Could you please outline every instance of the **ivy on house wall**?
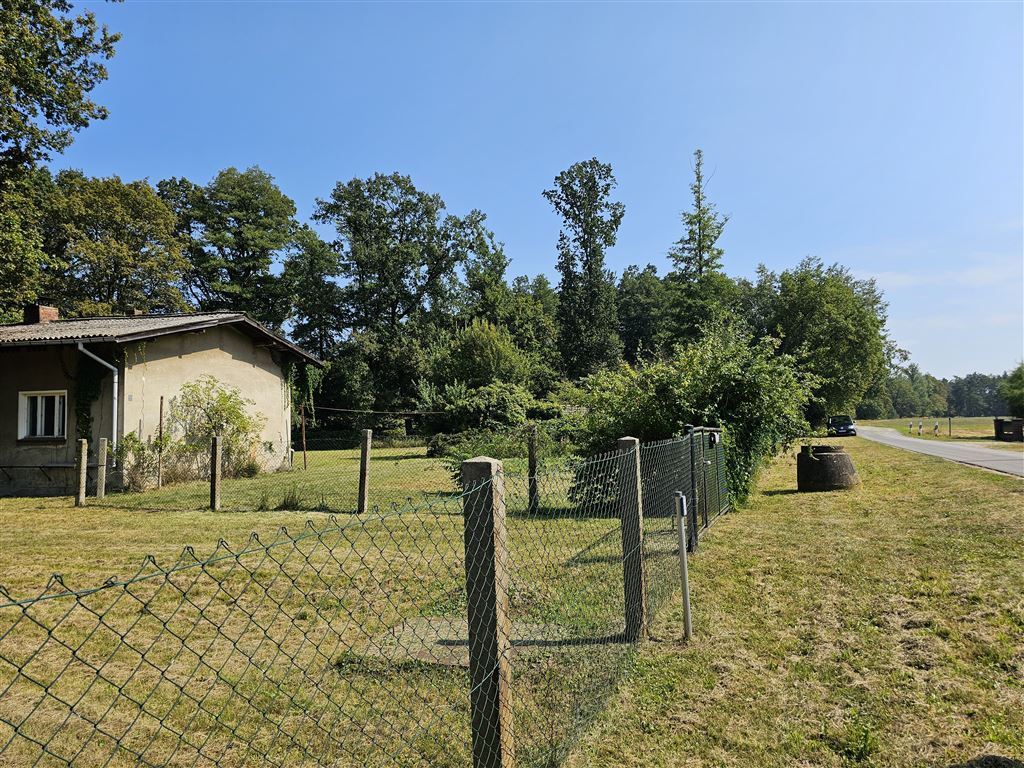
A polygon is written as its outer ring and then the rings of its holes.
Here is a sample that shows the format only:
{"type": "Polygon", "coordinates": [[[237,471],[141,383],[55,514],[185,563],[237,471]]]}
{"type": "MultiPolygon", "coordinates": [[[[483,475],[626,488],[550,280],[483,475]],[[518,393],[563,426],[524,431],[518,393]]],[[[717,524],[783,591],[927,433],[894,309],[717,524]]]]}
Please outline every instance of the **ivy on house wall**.
{"type": "Polygon", "coordinates": [[[304,405],[311,417],[315,417],[314,395],[318,390],[327,371],[326,366],[322,368],[288,359],[282,362],[282,367],[293,413],[297,413],[304,405]]]}
{"type": "Polygon", "coordinates": [[[93,404],[99,399],[104,378],[108,375],[109,371],[92,359],[82,355],[78,362],[75,378],[74,399],[76,430],[76,438],[92,440],[94,421],[92,411],[93,404]]]}

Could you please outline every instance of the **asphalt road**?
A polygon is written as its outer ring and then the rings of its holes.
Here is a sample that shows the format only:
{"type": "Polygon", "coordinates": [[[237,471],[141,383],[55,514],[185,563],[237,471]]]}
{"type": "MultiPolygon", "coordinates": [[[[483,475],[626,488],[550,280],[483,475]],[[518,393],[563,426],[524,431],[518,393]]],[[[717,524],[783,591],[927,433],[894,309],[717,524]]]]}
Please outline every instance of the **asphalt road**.
{"type": "Polygon", "coordinates": [[[1024,477],[1024,452],[999,449],[934,440],[929,440],[903,435],[895,429],[857,425],[858,436],[888,445],[938,457],[957,462],[1024,477]]]}

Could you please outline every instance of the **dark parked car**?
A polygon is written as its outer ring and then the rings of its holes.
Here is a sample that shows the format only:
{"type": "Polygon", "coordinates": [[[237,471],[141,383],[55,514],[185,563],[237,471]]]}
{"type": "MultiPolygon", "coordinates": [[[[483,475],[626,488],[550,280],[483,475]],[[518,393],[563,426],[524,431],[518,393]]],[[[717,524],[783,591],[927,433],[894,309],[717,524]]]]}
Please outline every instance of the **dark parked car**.
{"type": "Polygon", "coordinates": [[[857,432],[854,420],[847,415],[829,417],[827,423],[827,432],[828,436],[856,436],[857,432]]]}

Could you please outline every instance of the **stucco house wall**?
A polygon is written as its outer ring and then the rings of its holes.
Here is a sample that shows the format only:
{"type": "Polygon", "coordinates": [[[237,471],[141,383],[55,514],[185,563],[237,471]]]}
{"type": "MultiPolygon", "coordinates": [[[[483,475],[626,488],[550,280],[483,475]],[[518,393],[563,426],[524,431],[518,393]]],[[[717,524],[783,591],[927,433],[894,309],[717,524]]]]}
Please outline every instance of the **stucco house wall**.
{"type": "Polygon", "coordinates": [[[127,345],[124,365],[123,434],[134,432],[144,440],[157,437],[159,426],[159,402],[162,395],[165,402],[165,415],[184,384],[207,374],[222,383],[239,389],[243,397],[252,402],[247,409],[265,419],[260,441],[272,449],[262,458],[265,469],[277,469],[288,460],[291,428],[290,398],[285,373],[270,350],[229,326],[221,326],[194,333],[168,335],[144,342],[127,345]]]}

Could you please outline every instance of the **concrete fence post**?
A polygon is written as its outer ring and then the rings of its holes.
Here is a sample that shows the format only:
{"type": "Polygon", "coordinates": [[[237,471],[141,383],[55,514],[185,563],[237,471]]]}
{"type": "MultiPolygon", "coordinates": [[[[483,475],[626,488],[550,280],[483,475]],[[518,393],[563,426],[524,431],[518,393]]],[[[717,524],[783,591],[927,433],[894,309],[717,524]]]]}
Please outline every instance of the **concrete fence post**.
{"type": "Polygon", "coordinates": [[[363,429],[361,435],[359,481],[358,510],[358,514],[365,514],[369,508],[370,461],[372,445],[372,429],[363,429]]]}
{"type": "Polygon", "coordinates": [[[98,443],[96,487],[96,498],[101,499],[105,498],[107,468],[108,438],[100,438],[98,443]]]}
{"type": "Polygon", "coordinates": [[[76,483],[77,481],[75,506],[83,507],[86,503],[87,469],[88,451],[88,441],[84,438],[77,441],[76,464],[76,483]]]}
{"type": "Polygon", "coordinates": [[[529,511],[535,514],[540,508],[540,502],[538,472],[538,428],[536,424],[532,424],[528,433],[528,479],[529,511]]]}
{"type": "Polygon", "coordinates": [[[514,768],[514,744],[510,689],[511,685],[508,556],[505,523],[504,483],[501,462],[487,457],[477,457],[461,463],[461,481],[465,493],[463,505],[469,653],[470,692],[473,768],[514,768]]]}
{"type": "Polygon", "coordinates": [[[684,626],[684,636],[687,641],[692,640],[692,624],[690,594],[688,575],[687,548],[688,514],[685,492],[677,491],[674,498],[679,548],[678,552],[682,595],[684,626]]]}
{"type": "Polygon", "coordinates": [[[222,452],[221,437],[217,435],[212,437],[211,443],[210,464],[210,509],[213,511],[219,511],[221,507],[222,452]]]}
{"type": "Polygon", "coordinates": [[[644,533],[642,488],[640,468],[639,439],[632,437],[619,438],[617,445],[622,455],[622,472],[619,501],[623,559],[623,574],[625,621],[625,639],[629,642],[645,639],[647,630],[647,588],[644,570],[644,533]]]}

